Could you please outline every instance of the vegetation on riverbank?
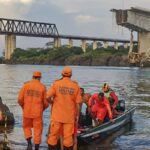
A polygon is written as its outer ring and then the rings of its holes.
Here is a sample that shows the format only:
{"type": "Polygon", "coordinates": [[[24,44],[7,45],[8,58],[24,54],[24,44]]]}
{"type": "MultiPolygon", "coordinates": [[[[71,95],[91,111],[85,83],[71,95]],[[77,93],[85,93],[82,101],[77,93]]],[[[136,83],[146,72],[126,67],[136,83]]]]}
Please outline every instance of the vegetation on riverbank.
{"type": "Polygon", "coordinates": [[[125,49],[122,45],[122,47],[120,46],[118,50],[117,50],[112,47],[108,47],[107,49],[102,48],[98,48],[95,50],[90,49],[92,48],[87,48],[85,54],[83,51],[80,47],[75,47],[69,48],[65,46],[62,46],[62,47],[55,49],[57,48],[45,48],[47,49],[39,48],[31,48],[27,50],[21,49],[19,48],[15,49],[14,53],[12,54],[11,59],[8,63],[17,64],[21,63],[22,64],[42,64],[61,65],[98,65],[117,66],[128,66],[127,54],[129,49],[125,49]]]}

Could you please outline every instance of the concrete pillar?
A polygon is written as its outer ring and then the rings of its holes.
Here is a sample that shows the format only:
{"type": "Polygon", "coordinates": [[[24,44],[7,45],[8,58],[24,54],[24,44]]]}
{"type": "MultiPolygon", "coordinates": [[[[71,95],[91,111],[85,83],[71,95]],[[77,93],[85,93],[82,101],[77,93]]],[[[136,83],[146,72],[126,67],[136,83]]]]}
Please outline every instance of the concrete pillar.
{"type": "Polygon", "coordinates": [[[58,48],[61,47],[61,39],[59,38],[54,38],[54,48],[58,48]]]}
{"type": "Polygon", "coordinates": [[[69,48],[73,47],[73,39],[69,39],[69,48]]]}
{"type": "Polygon", "coordinates": [[[129,53],[132,52],[133,48],[133,31],[131,31],[130,44],[129,53]]]}
{"type": "Polygon", "coordinates": [[[118,43],[116,42],[114,42],[114,49],[118,50],[118,43]]]}
{"type": "Polygon", "coordinates": [[[93,41],[93,49],[94,51],[97,47],[97,41],[93,41]]]}
{"type": "Polygon", "coordinates": [[[128,48],[128,43],[124,43],[124,48],[128,48]]]}
{"type": "Polygon", "coordinates": [[[103,47],[106,48],[108,48],[108,42],[106,41],[103,42],[103,47]]]}
{"type": "Polygon", "coordinates": [[[11,56],[11,55],[14,51],[14,50],[16,47],[16,36],[14,35],[6,35],[5,38],[5,59],[8,59],[9,60],[11,56]]]}
{"type": "Polygon", "coordinates": [[[139,32],[138,35],[138,52],[141,53],[145,53],[149,51],[150,49],[150,32],[139,32]]]}
{"type": "Polygon", "coordinates": [[[86,40],[81,40],[81,46],[84,53],[86,52],[86,40]]]}

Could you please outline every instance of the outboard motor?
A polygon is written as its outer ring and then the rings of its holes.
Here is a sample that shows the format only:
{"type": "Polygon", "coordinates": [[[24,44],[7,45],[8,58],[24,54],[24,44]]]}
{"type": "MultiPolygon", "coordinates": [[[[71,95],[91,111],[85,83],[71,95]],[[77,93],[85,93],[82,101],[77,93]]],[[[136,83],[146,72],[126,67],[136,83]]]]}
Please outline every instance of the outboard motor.
{"type": "Polygon", "coordinates": [[[117,106],[116,105],[116,110],[119,112],[124,112],[125,110],[125,101],[123,100],[119,100],[117,106]]]}

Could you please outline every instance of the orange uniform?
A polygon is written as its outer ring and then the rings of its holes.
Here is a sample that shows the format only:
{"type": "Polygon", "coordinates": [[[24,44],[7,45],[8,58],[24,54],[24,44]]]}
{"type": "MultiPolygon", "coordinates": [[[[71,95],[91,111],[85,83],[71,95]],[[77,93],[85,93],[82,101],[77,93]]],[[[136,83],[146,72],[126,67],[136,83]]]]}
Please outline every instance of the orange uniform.
{"type": "Polygon", "coordinates": [[[36,144],[40,144],[41,142],[41,138],[43,126],[43,119],[42,119],[44,108],[45,110],[48,106],[48,103],[46,99],[46,89],[44,85],[38,80],[37,79],[33,79],[30,81],[26,82],[20,91],[18,97],[18,102],[21,107],[22,107],[23,111],[23,127],[26,140],[27,139],[32,137],[32,133],[31,128],[35,129],[34,130],[34,143],[36,144]]]}
{"type": "Polygon", "coordinates": [[[102,101],[100,101],[98,95],[100,94],[96,93],[94,94],[93,94],[89,100],[88,104],[91,108],[92,106],[92,112],[95,112],[98,119],[102,121],[103,121],[108,111],[109,118],[112,119],[112,114],[110,106],[108,99],[104,96],[102,101]]]}
{"type": "Polygon", "coordinates": [[[82,99],[81,98],[80,92],[80,88],[77,83],[73,81],[68,77],[63,77],[63,78],[54,82],[52,86],[48,91],[47,94],[47,98],[54,97],[53,105],[51,113],[51,122],[50,133],[48,139],[48,144],[51,145],[55,146],[57,143],[57,137],[58,137],[60,133],[60,129],[63,125],[63,133],[64,137],[63,138],[63,142],[64,146],[69,147],[73,145],[73,136],[74,130],[75,118],[77,110],[77,104],[81,103],[82,99]]]}

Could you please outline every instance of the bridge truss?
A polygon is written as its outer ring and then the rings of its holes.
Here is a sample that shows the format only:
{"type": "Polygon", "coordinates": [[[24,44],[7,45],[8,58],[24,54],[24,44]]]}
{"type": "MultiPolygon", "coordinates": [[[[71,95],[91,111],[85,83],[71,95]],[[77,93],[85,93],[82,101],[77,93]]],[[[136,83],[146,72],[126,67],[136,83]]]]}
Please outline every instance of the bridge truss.
{"type": "Polygon", "coordinates": [[[58,37],[59,34],[57,28],[55,24],[46,23],[36,22],[27,21],[21,20],[16,20],[10,19],[0,18],[0,34],[4,34],[9,35],[11,34],[21,36],[25,36],[42,37],[58,37]]]}

